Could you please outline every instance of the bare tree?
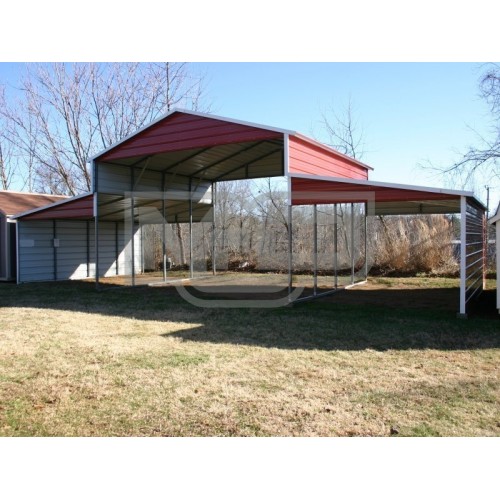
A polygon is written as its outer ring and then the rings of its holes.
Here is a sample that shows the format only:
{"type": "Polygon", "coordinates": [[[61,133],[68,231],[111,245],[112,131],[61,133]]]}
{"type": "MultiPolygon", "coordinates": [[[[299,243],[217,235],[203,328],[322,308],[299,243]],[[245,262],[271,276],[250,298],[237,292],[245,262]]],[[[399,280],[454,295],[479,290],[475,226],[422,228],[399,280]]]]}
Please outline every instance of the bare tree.
{"type": "Polygon", "coordinates": [[[19,90],[20,95],[17,99],[0,103],[0,114],[8,125],[8,138],[25,160],[28,172],[27,178],[33,178],[33,185],[43,191],[73,195],[91,189],[91,176],[86,161],[92,155],[129,135],[177,105],[198,110],[204,97],[204,88],[202,79],[191,74],[186,63],[161,63],[74,63],[32,64],[28,65],[19,90]]]}
{"type": "MultiPolygon", "coordinates": [[[[337,111],[332,104],[327,111],[322,113],[321,125],[328,138],[328,145],[352,158],[360,160],[366,154],[365,145],[364,130],[360,124],[351,98],[349,99],[343,108],[337,111]]],[[[347,233],[348,221],[355,215],[350,213],[350,208],[339,203],[338,208],[338,216],[340,220],[340,237],[343,241],[345,246],[349,261],[351,257],[350,239],[347,233]]]]}
{"type": "Polygon", "coordinates": [[[350,97],[347,103],[340,111],[335,110],[333,105],[328,108],[326,112],[322,112],[322,118],[320,123],[328,138],[327,144],[337,150],[355,159],[361,159],[365,153],[365,147],[364,132],[362,128],[359,124],[351,98],[350,97]]]}
{"type": "Polygon", "coordinates": [[[6,191],[10,187],[12,180],[13,172],[9,163],[8,154],[6,153],[4,144],[0,140],[0,188],[6,191]]]}
{"type": "MultiPolygon", "coordinates": [[[[12,160],[12,146],[6,137],[7,132],[4,121],[0,118],[0,189],[7,190],[11,185],[14,175],[14,170],[12,160]]],[[[4,89],[0,87],[0,105],[3,101],[4,97],[4,89]]]]}
{"type": "Polygon", "coordinates": [[[442,166],[437,166],[430,161],[420,164],[420,168],[433,172],[452,180],[453,184],[458,184],[469,187],[480,179],[488,184],[497,183],[500,179],[500,170],[499,166],[500,154],[500,65],[491,63],[481,77],[479,84],[479,94],[486,102],[490,109],[492,121],[490,137],[486,137],[474,130],[480,145],[476,146],[469,146],[465,153],[461,154],[459,160],[450,165],[442,166]]]}

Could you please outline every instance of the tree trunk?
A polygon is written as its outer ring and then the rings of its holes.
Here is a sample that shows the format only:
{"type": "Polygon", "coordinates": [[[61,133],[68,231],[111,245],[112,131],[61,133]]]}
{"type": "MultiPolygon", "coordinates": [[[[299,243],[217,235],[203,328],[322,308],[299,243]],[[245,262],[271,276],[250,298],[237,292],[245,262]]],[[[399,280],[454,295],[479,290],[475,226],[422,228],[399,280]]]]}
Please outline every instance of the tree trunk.
{"type": "Polygon", "coordinates": [[[181,226],[180,223],[176,222],[176,230],[179,243],[180,253],[180,259],[182,264],[185,265],[187,264],[185,253],[184,239],[181,226]]]}

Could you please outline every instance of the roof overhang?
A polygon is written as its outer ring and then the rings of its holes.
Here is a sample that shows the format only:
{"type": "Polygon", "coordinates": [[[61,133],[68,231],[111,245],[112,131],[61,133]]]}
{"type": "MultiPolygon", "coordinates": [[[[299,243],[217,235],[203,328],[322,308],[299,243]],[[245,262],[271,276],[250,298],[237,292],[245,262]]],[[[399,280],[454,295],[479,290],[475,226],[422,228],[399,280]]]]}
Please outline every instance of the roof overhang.
{"type": "Polygon", "coordinates": [[[24,220],[42,220],[65,219],[80,219],[87,220],[93,218],[93,194],[89,193],[86,193],[67,199],[39,208],[19,213],[12,217],[13,219],[24,220]]]}
{"type": "Polygon", "coordinates": [[[372,215],[400,215],[460,213],[460,198],[465,196],[484,211],[484,205],[474,197],[472,192],[407,185],[369,181],[361,181],[339,178],[319,177],[304,175],[292,175],[291,184],[291,205],[333,204],[338,203],[369,203],[372,215]]]}

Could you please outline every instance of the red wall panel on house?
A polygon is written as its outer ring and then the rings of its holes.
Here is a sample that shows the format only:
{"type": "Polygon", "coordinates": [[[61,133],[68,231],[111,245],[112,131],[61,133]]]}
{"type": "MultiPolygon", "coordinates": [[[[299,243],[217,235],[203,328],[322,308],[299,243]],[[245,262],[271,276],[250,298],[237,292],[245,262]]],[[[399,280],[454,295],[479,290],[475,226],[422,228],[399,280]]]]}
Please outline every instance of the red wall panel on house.
{"type": "Polygon", "coordinates": [[[353,179],[364,180],[368,179],[368,167],[355,160],[327,148],[321,145],[297,136],[289,136],[289,172],[292,173],[334,177],[341,177],[353,179]]]}
{"type": "Polygon", "coordinates": [[[163,153],[235,143],[282,138],[283,134],[278,132],[241,124],[179,112],[175,112],[146,129],[101,155],[97,160],[107,161],[146,155],[163,153]]]}
{"type": "Polygon", "coordinates": [[[71,198],[69,201],[32,213],[20,218],[20,220],[40,220],[63,219],[89,219],[93,217],[93,195],[89,195],[84,197],[73,200],[71,198]]]}

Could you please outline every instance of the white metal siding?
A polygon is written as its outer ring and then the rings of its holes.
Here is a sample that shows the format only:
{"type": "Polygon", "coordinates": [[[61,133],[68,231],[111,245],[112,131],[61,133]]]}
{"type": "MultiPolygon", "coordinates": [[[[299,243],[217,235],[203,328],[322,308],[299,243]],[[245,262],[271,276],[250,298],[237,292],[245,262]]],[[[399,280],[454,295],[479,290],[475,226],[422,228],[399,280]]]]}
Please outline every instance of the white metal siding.
{"type": "MultiPolygon", "coordinates": [[[[127,167],[99,163],[98,168],[98,192],[110,194],[118,194],[131,193],[132,184],[131,169],[127,167]]],[[[134,183],[133,190],[139,197],[141,193],[158,193],[162,191],[162,176],[161,172],[146,169],[142,174],[140,169],[134,168],[134,183]]],[[[185,194],[179,194],[189,192],[189,184],[190,180],[187,176],[178,175],[174,173],[167,173],[165,177],[165,190],[170,193],[173,193],[173,199],[189,199],[185,194]]],[[[205,193],[209,193],[211,189],[211,182],[197,179],[192,179],[192,191],[197,193],[197,198],[201,198],[205,193]]]]}
{"type": "Polygon", "coordinates": [[[99,192],[113,194],[115,193],[122,194],[131,190],[131,180],[130,169],[125,167],[115,166],[107,164],[98,164],[97,166],[98,179],[97,186],[99,192]]]}
{"type": "Polygon", "coordinates": [[[56,221],[56,236],[59,240],[59,246],[56,250],[57,252],[57,280],[74,279],[82,279],[87,277],[87,225],[86,221],[56,221]]]}
{"type": "Polygon", "coordinates": [[[474,206],[468,202],[466,206],[466,234],[465,265],[466,274],[465,278],[466,286],[466,302],[482,290],[483,284],[484,260],[485,254],[484,211],[474,206]]]}
{"type": "Polygon", "coordinates": [[[52,221],[27,221],[25,222],[18,222],[19,240],[19,260],[18,264],[20,270],[19,281],[22,282],[54,280],[54,259],[53,236],[53,225],[52,221]]]}

